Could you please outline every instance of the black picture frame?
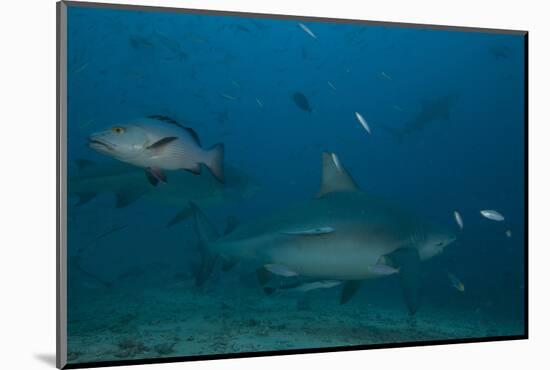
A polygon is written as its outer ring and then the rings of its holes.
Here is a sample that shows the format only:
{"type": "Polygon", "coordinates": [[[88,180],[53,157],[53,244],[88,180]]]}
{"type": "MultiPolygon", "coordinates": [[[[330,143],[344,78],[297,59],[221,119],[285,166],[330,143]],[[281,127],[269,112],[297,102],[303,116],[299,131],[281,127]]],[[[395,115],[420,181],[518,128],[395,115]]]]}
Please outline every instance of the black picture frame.
{"type": "Polygon", "coordinates": [[[529,277],[528,260],[529,244],[528,229],[529,199],[528,194],[529,182],[528,109],[529,105],[528,92],[528,31],[421,24],[376,21],[319,17],[256,13],[164,7],[71,1],[61,1],[56,4],[57,25],[57,43],[56,86],[57,96],[56,103],[57,141],[56,145],[57,177],[56,194],[57,198],[56,219],[57,234],[56,277],[57,308],[56,313],[56,366],[61,369],[69,369],[180,362],[225,359],[333,352],[354,351],[372,349],[395,348],[516,340],[529,339],[529,277]],[[435,30],[455,30],[463,32],[478,32],[519,35],[524,38],[524,176],[525,185],[524,202],[525,207],[524,222],[525,227],[524,240],[524,334],[520,335],[440,340],[430,340],[419,342],[408,342],[311,348],[189,356],[182,356],[129,360],[104,361],[73,364],[67,364],[66,332],[67,328],[66,289],[67,278],[66,263],[67,252],[66,237],[66,201],[67,195],[66,186],[66,139],[67,119],[66,106],[67,102],[66,89],[67,7],[138,10],[152,12],[163,12],[277,19],[339,23],[344,24],[357,24],[380,25],[392,27],[417,28],[435,30]]]}

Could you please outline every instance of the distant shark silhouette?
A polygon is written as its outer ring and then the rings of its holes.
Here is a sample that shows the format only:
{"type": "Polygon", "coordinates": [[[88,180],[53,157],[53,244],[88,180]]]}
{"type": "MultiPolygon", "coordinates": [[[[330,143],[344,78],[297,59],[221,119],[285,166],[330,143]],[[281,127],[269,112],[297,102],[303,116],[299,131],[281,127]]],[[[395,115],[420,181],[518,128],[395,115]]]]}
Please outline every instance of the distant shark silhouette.
{"type": "Polygon", "coordinates": [[[388,276],[387,270],[399,274],[406,303],[410,314],[414,314],[418,308],[420,283],[420,261],[430,258],[442,252],[444,248],[455,240],[454,235],[445,229],[422,221],[415,215],[380,198],[360,190],[334,153],[324,152],[323,159],[321,187],[316,197],[246,225],[229,227],[224,235],[220,235],[199,208],[193,205],[196,229],[199,239],[199,247],[202,257],[202,263],[196,274],[196,283],[199,287],[207,280],[217,260],[221,260],[225,271],[240,261],[257,272],[261,284],[266,284],[271,274],[286,276],[297,276],[311,281],[332,280],[344,282],[340,302],[345,303],[355,294],[363,280],[388,276]]]}
{"type": "Polygon", "coordinates": [[[384,125],[380,126],[393,136],[396,140],[400,141],[414,133],[424,130],[429,125],[441,121],[446,121],[450,119],[450,112],[455,103],[458,98],[458,93],[454,92],[438,98],[432,99],[423,99],[421,102],[422,106],[420,112],[415,115],[412,120],[409,121],[404,125],[400,127],[393,127],[384,125]]]}
{"type": "Polygon", "coordinates": [[[168,204],[181,209],[166,226],[172,226],[193,215],[188,202],[192,201],[203,207],[219,206],[244,200],[252,196],[257,190],[259,186],[253,180],[231,165],[226,165],[227,179],[225,184],[216,183],[216,179],[207,171],[198,176],[182,171],[174,171],[172,181],[165,186],[156,188],[148,183],[139,168],[118,161],[94,162],[84,159],[80,159],[71,164],[72,166],[69,172],[68,185],[69,194],[78,197],[75,207],[81,206],[91,201],[99,194],[113,194],[115,198],[115,207],[120,208],[125,207],[142,198],[158,203],[168,204]]]}

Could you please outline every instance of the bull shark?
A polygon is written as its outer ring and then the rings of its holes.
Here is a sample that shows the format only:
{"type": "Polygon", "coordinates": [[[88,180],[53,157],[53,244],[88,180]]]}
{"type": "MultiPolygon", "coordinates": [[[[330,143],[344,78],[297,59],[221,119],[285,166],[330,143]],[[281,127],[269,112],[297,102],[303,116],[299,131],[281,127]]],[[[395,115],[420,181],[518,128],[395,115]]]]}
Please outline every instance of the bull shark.
{"type": "Polygon", "coordinates": [[[172,205],[180,210],[166,226],[171,226],[193,215],[188,202],[192,201],[203,207],[211,207],[244,200],[252,196],[257,190],[259,186],[251,179],[231,165],[226,165],[226,182],[223,184],[218,181],[207,170],[198,175],[183,171],[174,171],[171,175],[171,181],[160,187],[156,187],[150,184],[144,176],[142,170],[137,167],[119,161],[97,162],[81,159],[72,164],[69,170],[68,185],[68,193],[78,198],[75,205],[77,207],[87,203],[100,194],[113,194],[115,198],[115,207],[122,208],[127,206],[139,199],[143,199],[172,205]]]}
{"type": "Polygon", "coordinates": [[[381,127],[391,134],[397,141],[402,141],[404,137],[423,130],[429,125],[438,121],[449,121],[451,109],[458,98],[458,93],[453,92],[446,95],[433,99],[423,99],[421,102],[421,110],[409,121],[400,127],[394,127],[383,125],[381,127]]]}
{"type": "Polygon", "coordinates": [[[389,275],[388,270],[399,274],[406,305],[410,314],[414,316],[419,304],[420,274],[420,261],[429,259],[439,254],[456,239],[452,232],[443,227],[425,222],[414,214],[383,199],[360,189],[334,153],[325,152],[322,156],[322,176],[320,190],[314,198],[241,226],[233,227],[222,236],[197,205],[193,205],[196,231],[198,236],[202,262],[196,277],[196,283],[199,287],[207,280],[217,260],[221,260],[225,271],[241,260],[256,270],[261,284],[266,284],[273,271],[282,276],[302,277],[310,281],[341,281],[343,286],[339,303],[346,303],[357,291],[363,280],[379,278],[389,275]]]}

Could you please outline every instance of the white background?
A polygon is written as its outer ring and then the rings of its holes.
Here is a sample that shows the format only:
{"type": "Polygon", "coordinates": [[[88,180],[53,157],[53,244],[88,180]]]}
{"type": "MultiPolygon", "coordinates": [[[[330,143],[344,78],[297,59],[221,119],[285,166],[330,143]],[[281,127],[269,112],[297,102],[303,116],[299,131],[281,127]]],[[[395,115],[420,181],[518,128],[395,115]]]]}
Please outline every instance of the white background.
{"type": "MultiPolygon", "coordinates": [[[[2,217],[0,221],[0,341],[0,368],[11,369],[53,368],[55,348],[55,32],[55,0],[2,1],[0,29],[1,70],[0,153],[1,157],[0,208],[2,217]]],[[[394,349],[353,352],[153,365],[147,366],[158,369],[279,369],[283,368],[366,369],[420,368],[441,370],[479,368],[514,369],[547,367],[550,363],[549,289],[550,247],[546,222],[550,187],[548,173],[550,132],[548,82],[550,42],[548,14],[544,1],[468,0],[445,1],[441,0],[322,1],[300,0],[233,0],[217,1],[119,0],[124,3],[243,11],[466,26],[530,30],[530,105],[530,213],[530,340],[523,341],[394,349]]]]}

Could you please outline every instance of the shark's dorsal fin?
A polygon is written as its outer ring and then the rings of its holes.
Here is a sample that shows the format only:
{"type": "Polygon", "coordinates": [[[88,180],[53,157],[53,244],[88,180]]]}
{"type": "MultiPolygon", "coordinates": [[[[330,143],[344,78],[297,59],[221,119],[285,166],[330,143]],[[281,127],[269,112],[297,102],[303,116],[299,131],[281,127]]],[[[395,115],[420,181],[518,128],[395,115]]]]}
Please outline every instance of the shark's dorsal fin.
{"type": "Polygon", "coordinates": [[[355,182],[349,174],[343,167],[335,153],[327,152],[323,152],[322,159],[322,172],[320,189],[316,196],[318,199],[329,193],[336,192],[342,192],[357,191],[359,189],[355,182]]]}

